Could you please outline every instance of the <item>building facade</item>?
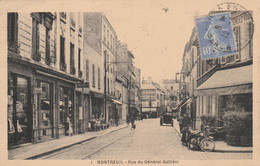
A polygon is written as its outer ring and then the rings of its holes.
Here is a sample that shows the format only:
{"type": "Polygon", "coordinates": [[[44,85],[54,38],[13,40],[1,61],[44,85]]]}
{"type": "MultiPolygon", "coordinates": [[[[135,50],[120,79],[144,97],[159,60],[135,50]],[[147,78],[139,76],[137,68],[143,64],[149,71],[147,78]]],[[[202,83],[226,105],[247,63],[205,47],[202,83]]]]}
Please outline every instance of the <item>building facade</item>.
{"type": "Polygon", "coordinates": [[[162,86],[165,90],[165,97],[166,95],[165,99],[167,103],[166,102],[166,106],[169,110],[174,109],[177,107],[178,102],[178,98],[179,86],[180,86],[178,82],[176,81],[178,80],[170,79],[165,79],[163,80],[162,81],[162,86]]]}
{"type": "Polygon", "coordinates": [[[90,67],[92,70],[92,85],[89,85],[93,88],[97,87],[98,91],[93,91],[91,96],[92,98],[92,112],[97,112],[95,116],[98,118],[103,115],[108,123],[110,121],[113,123],[116,116],[116,104],[119,104],[114,101],[116,99],[115,82],[116,78],[115,77],[115,63],[117,43],[117,37],[116,33],[106,17],[104,13],[96,12],[89,12],[84,14],[84,20],[86,31],[86,40],[89,45],[99,54],[97,59],[93,58],[92,59],[93,62],[90,67]],[[104,88],[103,93],[101,93],[101,84],[104,88]],[[97,77],[95,77],[95,73],[97,73],[97,77]],[[94,83],[97,81],[97,84],[94,83]]]}
{"type": "MultiPolygon", "coordinates": [[[[230,111],[243,111],[252,112],[252,68],[253,52],[252,48],[253,40],[252,41],[253,31],[252,12],[238,11],[231,11],[231,17],[235,39],[236,41],[237,52],[231,55],[225,57],[208,60],[202,60],[199,44],[197,32],[194,28],[190,40],[186,45],[184,52],[182,70],[180,80],[184,82],[184,86],[180,88],[181,94],[185,98],[182,98],[183,103],[179,106],[183,107],[182,111],[189,114],[192,119],[194,128],[199,129],[201,124],[201,119],[199,118],[203,115],[209,115],[216,116],[219,126],[223,126],[223,117],[225,112],[230,111]]],[[[217,11],[211,13],[217,13],[217,11]]]]}
{"type": "Polygon", "coordinates": [[[82,21],[77,13],[8,13],[8,70],[8,143],[10,146],[23,143],[52,138],[58,138],[66,134],[66,122],[70,121],[74,133],[84,132],[84,110],[81,98],[83,93],[77,90],[77,85],[84,82],[82,75],[82,66],[80,58],[82,57],[82,21]]]}
{"type": "Polygon", "coordinates": [[[159,116],[163,111],[163,110],[165,107],[165,94],[164,92],[157,83],[153,82],[151,77],[148,77],[145,81],[145,79],[142,80],[141,91],[141,98],[140,96],[141,102],[141,112],[143,116],[155,118],[159,116]]]}

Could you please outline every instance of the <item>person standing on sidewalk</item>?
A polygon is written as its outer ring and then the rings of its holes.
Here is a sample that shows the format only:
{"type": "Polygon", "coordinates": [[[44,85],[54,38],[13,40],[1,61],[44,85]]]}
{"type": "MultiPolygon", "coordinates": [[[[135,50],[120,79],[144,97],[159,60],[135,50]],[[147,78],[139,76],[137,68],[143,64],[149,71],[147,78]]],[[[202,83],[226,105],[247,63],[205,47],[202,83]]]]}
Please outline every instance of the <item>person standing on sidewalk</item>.
{"type": "Polygon", "coordinates": [[[180,119],[181,123],[183,129],[181,141],[184,143],[188,143],[186,142],[189,128],[191,125],[191,119],[188,115],[188,114],[187,112],[181,120],[180,119]]]}

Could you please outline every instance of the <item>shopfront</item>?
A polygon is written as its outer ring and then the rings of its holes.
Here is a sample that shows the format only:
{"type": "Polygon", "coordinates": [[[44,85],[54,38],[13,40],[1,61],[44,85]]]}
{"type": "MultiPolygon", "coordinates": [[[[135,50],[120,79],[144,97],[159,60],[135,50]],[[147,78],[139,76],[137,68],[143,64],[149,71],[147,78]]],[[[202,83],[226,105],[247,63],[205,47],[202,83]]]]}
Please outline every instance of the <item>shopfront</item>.
{"type": "Polygon", "coordinates": [[[71,87],[67,87],[63,85],[59,87],[59,124],[59,135],[66,135],[66,132],[67,128],[65,128],[66,124],[66,123],[70,122],[73,129],[74,129],[75,125],[74,127],[74,92],[72,88],[71,87]]]}
{"type": "Polygon", "coordinates": [[[99,118],[102,116],[105,117],[104,109],[103,105],[104,101],[104,95],[94,92],[91,92],[91,103],[92,101],[91,105],[92,105],[91,115],[98,119],[99,118]]]}
{"type": "Polygon", "coordinates": [[[31,93],[31,81],[30,77],[13,73],[8,73],[8,128],[8,144],[11,145],[24,143],[32,141],[32,123],[33,125],[32,116],[31,93]]]}
{"type": "Polygon", "coordinates": [[[244,66],[221,70],[218,71],[205,82],[196,89],[197,101],[197,111],[199,116],[206,114],[215,115],[217,118],[219,126],[223,126],[223,117],[225,112],[232,111],[239,111],[252,112],[252,105],[253,101],[252,90],[253,85],[252,78],[252,65],[246,65],[244,66]]]}
{"type": "Polygon", "coordinates": [[[33,126],[34,139],[37,140],[52,138],[54,137],[54,126],[53,97],[53,83],[48,82],[40,80],[36,80],[36,86],[34,89],[34,99],[35,107],[33,113],[33,126]]]}

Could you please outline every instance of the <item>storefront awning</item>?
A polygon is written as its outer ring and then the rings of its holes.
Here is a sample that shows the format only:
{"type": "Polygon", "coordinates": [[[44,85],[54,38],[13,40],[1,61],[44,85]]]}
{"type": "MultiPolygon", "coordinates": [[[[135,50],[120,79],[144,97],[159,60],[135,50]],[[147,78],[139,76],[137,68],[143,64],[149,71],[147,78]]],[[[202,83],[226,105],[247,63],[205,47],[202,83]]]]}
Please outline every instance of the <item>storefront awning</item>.
{"type": "Polygon", "coordinates": [[[184,102],[180,107],[180,108],[184,106],[188,103],[192,101],[192,98],[190,98],[184,102]]]}
{"type": "Polygon", "coordinates": [[[121,102],[117,100],[111,99],[114,103],[122,105],[122,102],[121,102]]]}
{"type": "Polygon", "coordinates": [[[248,65],[246,66],[238,67],[229,69],[221,70],[218,71],[214,74],[206,81],[196,89],[196,95],[201,96],[223,95],[239,94],[248,93],[252,93],[252,65],[248,65]]]}
{"type": "Polygon", "coordinates": [[[140,112],[138,108],[136,107],[130,107],[130,110],[137,111],[135,112],[140,112]]]}

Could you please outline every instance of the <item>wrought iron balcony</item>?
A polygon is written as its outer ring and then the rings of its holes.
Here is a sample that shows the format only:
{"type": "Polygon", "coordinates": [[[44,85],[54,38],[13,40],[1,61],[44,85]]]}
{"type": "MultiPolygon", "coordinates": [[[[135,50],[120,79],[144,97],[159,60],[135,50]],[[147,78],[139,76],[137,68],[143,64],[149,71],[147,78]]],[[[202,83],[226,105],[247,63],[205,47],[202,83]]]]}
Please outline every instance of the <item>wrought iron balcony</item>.
{"type": "Polygon", "coordinates": [[[45,63],[48,65],[52,64],[51,63],[51,59],[50,55],[46,55],[45,58],[45,63]]]}
{"type": "Polygon", "coordinates": [[[38,50],[33,50],[32,59],[38,62],[41,60],[41,52],[38,50]]]}
{"type": "Polygon", "coordinates": [[[82,75],[82,71],[80,70],[78,70],[78,77],[80,77],[81,79],[82,75]]]}
{"type": "Polygon", "coordinates": [[[8,45],[8,50],[12,52],[17,53],[19,54],[20,52],[20,44],[16,42],[10,42],[9,40],[8,45]]]}
{"type": "Polygon", "coordinates": [[[76,71],[75,67],[71,66],[70,69],[70,74],[75,75],[76,71]]]}
{"type": "Polygon", "coordinates": [[[66,20],[66,13],[65,12],[61,12],[60,15],[62,19],[66,20]]]}
{"type": "Polygon", "coordinates": [[[62,63],[61,61],[60,66],[60,70],[65,71],[66,71],[67,67],[67,64],[66,63],[62,63]]]}

